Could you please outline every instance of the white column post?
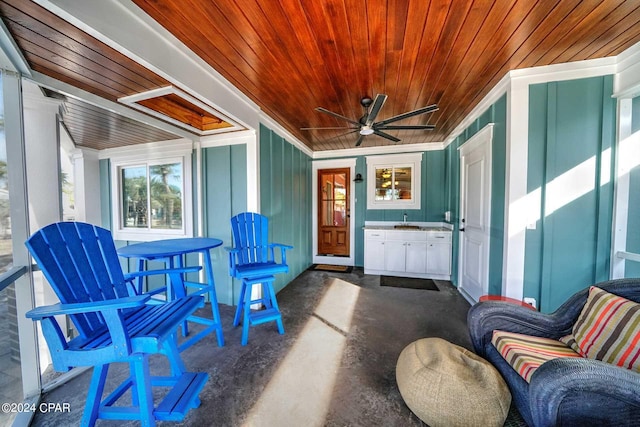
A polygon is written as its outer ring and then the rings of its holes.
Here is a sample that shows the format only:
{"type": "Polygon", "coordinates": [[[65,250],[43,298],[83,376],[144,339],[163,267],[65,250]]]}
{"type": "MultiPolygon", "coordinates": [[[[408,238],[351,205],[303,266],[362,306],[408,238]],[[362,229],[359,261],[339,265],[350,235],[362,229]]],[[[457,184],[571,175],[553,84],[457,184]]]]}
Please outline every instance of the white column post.
{"type": "Polygon", "coordinates": [[[503,252],[503,287],[502,294],[519,300],[523,298],[525,252],[525,239],[526,227],[530,220],[530,213],[531,206],[527,206],[531,201],[527,196],[528,136],[529,86],[526,82],[513,78],[507,97],[507,120],[505,198],[505,234],[503,252]]]}
{"type": "Polygon", "coordinates": [[[626,251],[626,246],[628,215],[628,209],[630,185],[630,170],[625,165],[623,159],[631,153],[624,151],[630,151],[628,146],[632,142],[628,139],[632,134],[632,98],[620,98],[618,101],[618,121],[617,126],[618,136],[616,142],[615,181],[614,207],[612,236],[611,269],[610,276],[612,279],[625,277],[625,259],[617,256],[618,253],[626,251]]]}
{"type": "Polygon", "coordinates": [[[86,148],[79,148],[73,151],[74,192],[76,220],[93,224],[100,224],[101,220],[100,177],[99,155],[97,150],[86,148]]]}

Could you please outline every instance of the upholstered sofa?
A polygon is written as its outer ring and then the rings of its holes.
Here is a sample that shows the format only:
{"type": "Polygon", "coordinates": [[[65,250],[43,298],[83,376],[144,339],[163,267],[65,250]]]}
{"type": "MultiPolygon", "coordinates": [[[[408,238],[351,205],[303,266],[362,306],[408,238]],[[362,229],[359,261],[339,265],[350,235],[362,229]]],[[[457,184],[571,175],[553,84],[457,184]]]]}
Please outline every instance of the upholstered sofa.
{"type": "MultiPolygon", "coordinates": [[[[529,426],[588,425],[605,426],[640,425],[640,372],[586,356],[577,348],[578,353],[573,357],[560,357],[541,363],[528,378],[529,382],[519,372],[509,363],[497,348],[498,344],[494,335],[494,330],[534,337],[540,337],[566,341],[567,336],[571,337],[578,320],[583,318],[587,306],[594,306],[589,288],[574,295],[552,314],[545,314],[508,303],[488,301],[475,304],[468,313],[468,326],[475,351],[494,365],[506,381],[512,394],[512,401],[529,426]]],[[[596,284],[597,288],[637,303],[640,302],[640,279],[620,279],[596,284]]],[[[630,332],[630,340],[640,340],[640,332],[636,329],[630,332]]]]}

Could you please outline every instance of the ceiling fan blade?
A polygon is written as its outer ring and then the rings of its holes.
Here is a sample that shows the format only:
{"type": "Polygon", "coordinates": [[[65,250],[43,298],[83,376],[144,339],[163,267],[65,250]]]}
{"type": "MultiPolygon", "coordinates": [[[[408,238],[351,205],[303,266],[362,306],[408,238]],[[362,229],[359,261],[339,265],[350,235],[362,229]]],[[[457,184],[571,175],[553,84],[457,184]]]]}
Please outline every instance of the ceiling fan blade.
{"type": "Polygon", "coordinates": [[[374,122],[377,116],[385,102],[388,96],[384,94],[377,94],[373,104],[370,109],[365,123],[367,126],[371,126],[374,122]]]}
{"type": "Polygon", "coordinates": [[[305,128],[300,128],[300,130],[343,130],[352,129],[357,130],[360,128],[350,127],[303,127],[305,128]]]}
{"type": "Polygon", "coordinates": [[[375,134],[384,138],[397,142],[401,141],[401,140],[391,135],[376,129],[374,129],[374,134],[375,134]]]}
{"type": "Polygon", "coordinates": [[[427,106],[416,110],[401,114],[379,122],[375,123],[376,127],[379,127],[386,124],[401,120],[418,115],[433,112],[438,110],[437,105],[433,104],[434,105],[427,106]]]}
{"type": "Polygon", "coordinates": [[[328,110],[322,107],[316,107],[315,110],[332,116],[339,119],[344,120],[357,126],[358,126],[362,125],[358,122],[346,117],[328,110]]]}
{"type": "Polygon", "coordinates": [[[436,126],[434,125],[386,125],[382,126],[376,126],[375,129],[384,130],[432,130],[436,128],[436,126]]]}
{"type": "Polygon", "coordinates": [[[355,144],[356,147],[360,146],[363,141],[363,140],[365,136],[365,135],[360,134],[355,144]]]}

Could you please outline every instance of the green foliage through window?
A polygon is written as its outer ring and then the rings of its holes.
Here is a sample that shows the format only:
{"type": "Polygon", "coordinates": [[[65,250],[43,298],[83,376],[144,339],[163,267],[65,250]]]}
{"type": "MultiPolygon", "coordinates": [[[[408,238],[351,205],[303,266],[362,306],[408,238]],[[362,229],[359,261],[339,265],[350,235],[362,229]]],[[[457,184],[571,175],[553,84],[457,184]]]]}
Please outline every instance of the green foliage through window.
{"type": "Polygon", "coordinates": [[[171,164],[148,165],[128,167],[121,168],[122,195],[122,220],[124,228],[165,229],[179,229],[183,228],[182,207],[182,192],[183,172],[181,163],[169,163],[171,164]]]}

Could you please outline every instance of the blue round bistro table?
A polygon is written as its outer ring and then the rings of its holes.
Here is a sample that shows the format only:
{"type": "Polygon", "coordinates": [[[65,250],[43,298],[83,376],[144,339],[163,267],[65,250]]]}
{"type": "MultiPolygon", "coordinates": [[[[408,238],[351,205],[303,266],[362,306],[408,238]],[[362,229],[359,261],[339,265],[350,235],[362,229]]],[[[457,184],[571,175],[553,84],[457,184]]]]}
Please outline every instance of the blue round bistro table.
{"type": "MultiPolygon", "coordinates": [[[[187,320],[207,325],[205,329],[182,343],[178,349],[182,351],[201,339],[210,332],[216,332],[217,341],[219,346],[224,346],[224,340],[215,287],[210,250],[223,244],[222,240],[214,238],[197,237],[193,238],[182,238],[161,240],[137,243],[122,247],[118,249],[118,254],[125,258],[138,258],[138,271],[143,271],[145,267],[145,261],[161,261],[167,263],[169,268],[184,268],[184,256],[191,253],[199,253],[203,254],[204,261],[203,265],[208,283],[203,283],[184,280],[185,288],[190,287],[199,289],[191,293],[184,289],[185,293],[191,295],[209,295],[212,309],[212,319],[190,316],[187,320]]],[[[183,335],[188,336],[187,325],[183,325],[183,335]]],[[[167,299],[173,298],[173,292],[167,292],[167,299]]],[[[142,290],[142,277],[140,277],[138,288],[142,290]]]]}

